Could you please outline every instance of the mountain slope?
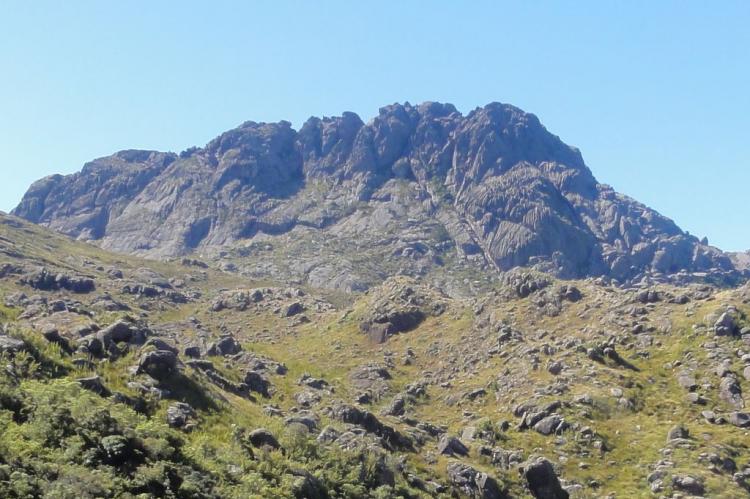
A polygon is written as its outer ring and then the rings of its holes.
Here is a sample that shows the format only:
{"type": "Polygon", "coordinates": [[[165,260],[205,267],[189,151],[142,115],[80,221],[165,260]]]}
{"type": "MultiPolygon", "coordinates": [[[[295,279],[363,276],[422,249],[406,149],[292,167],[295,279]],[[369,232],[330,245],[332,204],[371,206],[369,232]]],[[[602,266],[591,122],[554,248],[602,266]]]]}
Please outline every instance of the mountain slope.
{"type": "Polygon", "coordinates": [[[489,269],[505,271],[517,266],[529,266],[563,277],[608,276],[625,283],[645,277],[708,272],[724,280],[737,275],[729,257],[680,230],[671,220],[597,182],[578,151],[547,131],[535,116],[509,105],[493,103],[462,116],[451,104],[425,103],[417,106],[397,104],[385,107],[368,125],[351,112],[334,118],[311,118],[296,132],[287,121],[273,124],[248,122],[215,138],[203,148],[192,148],[178,155],[146,151],[125,151],[89,163],[77,174],[45,178],[33,184],[13,214],[114,251],[153,257],[177,256],[193,252],[226,259],[249,275],[274,276],[350,291],[365,289],[396,273],[419,276],[469,271],[481,276],[489,269]],[[237,259],[267,245],[273,248],[262,265],[237,259]],[[387,262],[382,269],[371,262],[387,262]]]}
{"type": "Polygon", "coordinates": [[[517,271],[505,274],[489,293],[469,299],[454,299],[432,286],[404,277],[393,278],[363,294],[345,295],[256,281],[212,268],[192,257],[176,262],[151,261],[108,252],[12,217],[0,215],[0,416],[0,496],[9,497],[370,498],[634,497],[666,496],[744,497],[750,489],[747,394],[750,389],[750,287],[718,289],[702,285],[661,285],[633,290],[607,286],[600,280],[559,282],[541,274],[517,271]]]}

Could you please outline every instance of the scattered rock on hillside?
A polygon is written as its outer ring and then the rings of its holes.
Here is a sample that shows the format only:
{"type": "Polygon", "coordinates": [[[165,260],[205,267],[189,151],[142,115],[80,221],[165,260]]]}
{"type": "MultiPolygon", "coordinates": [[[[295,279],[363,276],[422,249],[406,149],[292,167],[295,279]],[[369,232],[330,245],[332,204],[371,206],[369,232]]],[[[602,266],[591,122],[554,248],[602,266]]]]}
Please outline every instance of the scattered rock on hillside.
{"type": "Polygon", "coordinates": [[[45,291],[67,290],[76,293],[89,293],[95,289],[95,284],[93,279],[87,277],[76,275],[70,275],[63,273],[54,273],[46,268],[42,268],[25,275],[21,278],[20,282],[38,290],[45,291]]]}
{"type": "Polygon", "coordinates": [[[367,312],[360,323],[360,329],[367,334],[376,343],[382,343],[391,335],[412,330],[428,317],[441,315],[445,311],[446,300],[434,290],[405,279],[395,278],[388,281],[378,288],[372,290],[367,312]]]}
{"type": "Polygon", "coordinates": [[[350,375],[350,379],[353,386],[358,389],[367,392],[370,397],[380,398],[389,391],[389,387],[388,382],[391,378],[391,376],[386,368],[382,366],[373,364],[367,364],[354,370],[350,375]]]}
{"type": "Polygon", "coordinates": [[[393,428],[382,423],[371,413],[360,409],[354,406],[344,404],[340,404],[331,408],[331,413],[332,417],[342,422],[359,426],[363,428],[368,432],[377,435],[388,448],[401,449],[412,449],[413,445],[411,441],[393,428]]]}

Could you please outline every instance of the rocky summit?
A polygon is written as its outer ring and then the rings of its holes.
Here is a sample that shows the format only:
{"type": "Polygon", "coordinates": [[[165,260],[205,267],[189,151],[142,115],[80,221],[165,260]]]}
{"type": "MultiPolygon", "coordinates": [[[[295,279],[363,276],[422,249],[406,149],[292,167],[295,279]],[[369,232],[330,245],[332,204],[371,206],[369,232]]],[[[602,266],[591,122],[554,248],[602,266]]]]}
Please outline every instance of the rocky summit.
{"type": "Polygon", "coordinates": [[[79,173],[36,181],[12,215],[0,216],[0,498],[67,498],[506,499],[748,497],[750,488],[750,257],[747,253],[725,253],[680,230],[671,220],[597,182],[577,151],[547,131],[535,117],[509,105],[492,104],[463,116],[447,103],[387,106],[367,125],[351,112],[336,118],[310,119],[298,132],[288,123],[246,123],[197,148],[179,154],[129,150],[88,163],[79,173]]]}
{"type": "Polygon", "coordinates": [[[252,277],[273,277],[342,291],[362,291],[396,274],[425,278],[456,291],[467,283],[482,283],[502,272],[521,265],[564,278],[602,276],[623,283],[705,280],[735,282],[741,275],[731,257],[688,234],[664,216],[596,181],[579,152],[545,129],[537,117],[508,104],[493,103],[463,115],[451,105],[429,102],[420,105],[396,104],[385,107],[367,125],[353,112],[330,118],[311,118],[297,131],[288,123],[246,123],[217,137],[202,148],[192,147],[179,154],[129,149],[86,164],[80,172],[68,176],[52,175],[33,184],[12,214],[116,252],[159,258],[198,254],[252,277]]]}

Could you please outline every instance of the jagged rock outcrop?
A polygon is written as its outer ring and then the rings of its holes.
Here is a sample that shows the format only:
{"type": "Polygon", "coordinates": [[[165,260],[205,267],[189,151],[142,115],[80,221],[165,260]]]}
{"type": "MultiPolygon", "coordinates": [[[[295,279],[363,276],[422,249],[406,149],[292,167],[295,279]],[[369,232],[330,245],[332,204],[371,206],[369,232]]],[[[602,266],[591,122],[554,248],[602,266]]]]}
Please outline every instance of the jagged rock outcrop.
{"type": "Polygon", "coordinates": [[[621,281],[634,280],[645,274],[710,273],[727,277],[737,272],[728,256],[679,229],[671,220],[596,181],[577,150],[546,130],[536,117],[510,105],[493,103],[462,116],[452,105],[428,102],[417,106],[396,104],[382,108],[378,116],[366,124],[351,112],[335,118],[311,118],[296,132],[289,123],[246,123],[217,137],[202,148],[192,148],[178,155],[148,151],[123,151],[87,164],[79,174],[47,177],[33,184],[13,214],[116,251],[158,257],[223,250],[238,244],[240,256],[252,253],[250,241],[270,241],[274,251],[295,255],[283,269],[263,261],[250,268],[249,273],[286,274],[314,285],[353,291],[364,289],[395,273],[419,276],[445,265],[466,263],[480,270],[506,270],[516,266],[530,266],[565,277],[608,275],[621,281]]]}

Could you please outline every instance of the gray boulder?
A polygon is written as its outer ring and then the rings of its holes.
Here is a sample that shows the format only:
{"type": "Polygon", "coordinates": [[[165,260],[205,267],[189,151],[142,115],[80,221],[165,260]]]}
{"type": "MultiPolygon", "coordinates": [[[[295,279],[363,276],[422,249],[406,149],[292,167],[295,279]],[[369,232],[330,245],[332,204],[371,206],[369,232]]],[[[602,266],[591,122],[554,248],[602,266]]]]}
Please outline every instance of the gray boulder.
{"type": "Polygon", "coordinates": [[[207,350],[207,355],[229,356],[237,354],[242,350],[241,346],[233,336],[225,336],[209,346],[207,350]]]}
{"type": "Polygon", "coordinates": [[[163,380],[175,372],[177,364],[177,356],[174,352],[167,350],[157,350],[147,352],[141,356],[138,364],[137,373],[144,373],[158,380],[163,380]]]}
{"type": "Polygon", "coordinates": [[[0,335],[0,353],[9,353],[13,354],[26,349],[26,344],[23,340],[5,335],[0,335]]]}
{"type": "Polygon", "coordinates": [[[260,394],[265,397],[270,397],[270,392],[271,384],[267,378],[262,374],[256,371],[249,371],[245,373],[243,381],[249,390],[260,394]]]}
{"type": "Polygon", "coordinates": [[[734,411],[734,412],[729,413],[728,418],[729,423],[735,426],[742,428],[750,428],[750,413],[734,411]]]}
{"type": "Polygon", "coordinates": [[[469,466],[459,462],[455,462],[448,465],[447,470],[448,479],[453,487],[461,494],[474,499],[502,499],[508,496],[501,489],[497,481],[486,473],[480,472],[469,466]]]}
{"type": "Polygon", "coordinates": [[[111,394],[110,390],[105,386],[102,380],[98,375],[87,377],[75,379],[81,387],[85,389],[103,397],[109,397],[111,394]]]}
{"type": "Polygon", "coordinates": [[[144,344],[144,347],[148,347],[150,346],[158,350],[171,351],[176,355],[178,353],[178,349],[172,344],[160,338],[152,337],[144,344]]]}
{"type": "Polygon", "coordinates": [[[537,499],[569,499],[569,493],[563,489],[553,467],[552,463],[543,457],[539,457],[523,464],[521,470],[530,493],[537,499]]]}
{"type": "Polygon", "coordinates": [[[735,334],[740,331],[734,319],[730,313],[724,312],[719,318],[714,325],[714,331],[717,336],[729,336],[735,334]]]}
{"type": "Polygon", "coordinates": [[[552,414],[552,415],[545,417],[533,425],[534,430],[543,435],[550,435],[554,433],[559,433],[565,430],[569,426],[559,414],[552,414]]]}
{"type": "Polygon", "coordinates": [[[465,445],[457,438],[452,436],[444,435],[438,443],[438,452],[443,455],[454,456],[466,456],[469,452],[469,448],[465,445]]]}
{"type": "Polygon", "coordinates": [[[264,428],[259,428],[252,431],[247,435],[250,442],[254,447],[259,448],[268,447],[266,448],[276,449],[280,448],[280,444],[271,432],[264,428]]]}
{"type": "Polygon", "coordinates": [[[318,436],[316,440],[320,443],[330,443],[335,441],[339,436],[340,432],[333,427],[329,425],[324,428],[323,429],[318,436]]]}
{"type": "Polygon", "coordinates": [[[742,393],[740,385],[734,376],[726,376],[721,379],[719,386],[719,396],[723,401],[733,408],[738,409],[742,409],[744,406],[744,402],[742,397],[742,393]]]}
{"type": "Polygon", "coordinates": [[[689,431],[684,426],[680,425],[674,425],[669,431],[667,435],[667,443],[677,440],[686,439],[689,437],[689,431]]]}
{"type": "Polygon", "coordinates": [[[190,419],[196,417],[195,410],[189,404],[181,402],[174,402],[168,407],[166,416],[169,426],[175,428],[184,428],[190,419]]]}
{"type": "Polygon", "coordinates": [[[291,317],[299,314],[305,311],[305,306],[300,302],[293,302],[285,307],[283,311],[283,317],[291,317]]]}
{"type": "Polygon", "coordinates": [[[701,479],[686,475],[676,475],[672,477],[672,486],[676,489],[693,495],[700,496],[705,493],[705,488],[701,479]]]}

